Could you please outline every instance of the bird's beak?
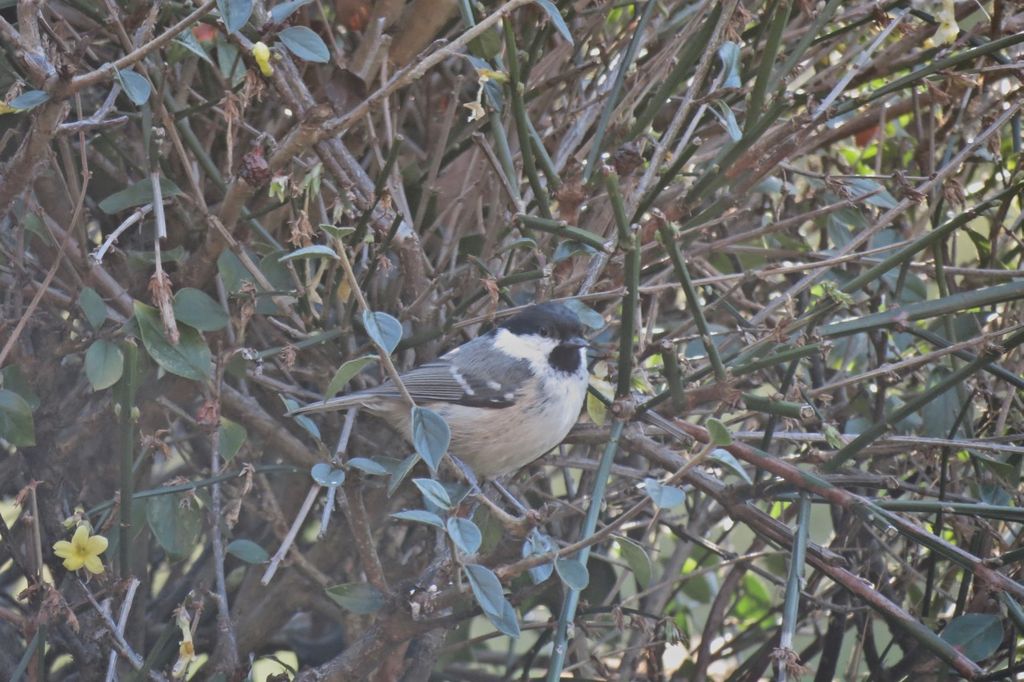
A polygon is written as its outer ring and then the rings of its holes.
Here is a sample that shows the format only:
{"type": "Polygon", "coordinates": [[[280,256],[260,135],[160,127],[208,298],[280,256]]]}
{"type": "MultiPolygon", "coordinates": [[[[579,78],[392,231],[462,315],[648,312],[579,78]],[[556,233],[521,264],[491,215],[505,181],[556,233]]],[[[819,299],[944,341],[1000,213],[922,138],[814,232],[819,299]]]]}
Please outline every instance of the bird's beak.
{"type": "Polygon", "coordinates": [[[570,338],[563,341],[562,345],[574,349],[585,348],[589,347],[588,341],[584,338],[580,336],[575,336],[570,338]]]}

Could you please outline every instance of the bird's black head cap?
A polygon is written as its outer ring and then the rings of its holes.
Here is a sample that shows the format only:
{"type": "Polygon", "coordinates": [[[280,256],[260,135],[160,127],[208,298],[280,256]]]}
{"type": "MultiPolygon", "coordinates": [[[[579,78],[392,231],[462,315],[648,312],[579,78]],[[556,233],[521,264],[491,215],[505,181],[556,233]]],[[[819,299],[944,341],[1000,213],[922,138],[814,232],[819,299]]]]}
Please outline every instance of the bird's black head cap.
{"type": "Polygon", "coordinates": [[[563,341],[582,337],[583,331],[582,323],[576,313],[562,303],[548,302],[528,307],[519,313],[499,323],[499,327],[505,328],[516,334],[534,334],[563,341]]]}

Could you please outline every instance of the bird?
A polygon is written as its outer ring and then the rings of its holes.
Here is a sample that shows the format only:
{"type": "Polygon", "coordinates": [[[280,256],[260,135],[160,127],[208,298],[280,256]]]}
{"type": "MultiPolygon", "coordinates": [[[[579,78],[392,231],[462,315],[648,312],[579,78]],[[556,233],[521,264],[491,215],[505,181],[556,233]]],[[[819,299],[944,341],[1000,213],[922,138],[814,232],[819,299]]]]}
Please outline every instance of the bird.
{"type": "MultiPolygon", "coordinates": [[[[468,466],[477,477],[494,480],[528,465],[562,442],[580,415],[589,382],[586,341],[580,319],[568,306],[555,302],[537,303],[498,323],[493,329],[399,376],[416,405],[430,409],[445,419],[451,432],[449,452],[468,466]]],[[[309,404],[288,413],[292,416],[360,407],[385,420],[411,443],[411,407],[390,379],[373,388],[309,404]]]]}

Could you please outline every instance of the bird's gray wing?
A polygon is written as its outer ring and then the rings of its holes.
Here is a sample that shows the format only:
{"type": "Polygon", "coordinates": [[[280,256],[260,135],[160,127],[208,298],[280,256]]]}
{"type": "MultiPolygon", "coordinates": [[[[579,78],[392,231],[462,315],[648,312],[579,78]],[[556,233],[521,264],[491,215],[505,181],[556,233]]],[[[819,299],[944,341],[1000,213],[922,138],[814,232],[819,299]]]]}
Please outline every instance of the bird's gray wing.
{"type": "MultiPolygon", "coordinates": [[[[468,406],[490,408],[508,407],[515,402],[517,391],[530,377],[530,369],[527,361],[510,357],[494,348],[485,338],[478,338],[433,361],[429,362],[401,375],[403,383],[416,402],[445,402],[468,406]]],[[[398,389],[389,381],[363,393],[370,395],[399,396],[398,389]]]]}

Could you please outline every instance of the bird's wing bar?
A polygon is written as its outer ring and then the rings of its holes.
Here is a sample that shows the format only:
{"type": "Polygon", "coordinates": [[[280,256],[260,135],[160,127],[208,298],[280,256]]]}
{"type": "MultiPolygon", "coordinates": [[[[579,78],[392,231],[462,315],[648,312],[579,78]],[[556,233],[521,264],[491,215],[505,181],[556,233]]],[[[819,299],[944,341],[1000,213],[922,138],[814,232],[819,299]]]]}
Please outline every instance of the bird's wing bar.
{"type": "MultiPolygon", "coordinates": [[[[479,365],[457,366],[446,357],[421,366],[401,376],[406,388],[416,402],[445,402],[467,406],[490,408],[509,407],[515,402],[515,390],[496,381],[484,378],[479,371],[479,365]]],[[[368,392],[377,395],[399,395],[394,385],[388,382],[368,392]]],[[[498,372],[496,376],[505,376],[498,372]]]]}

